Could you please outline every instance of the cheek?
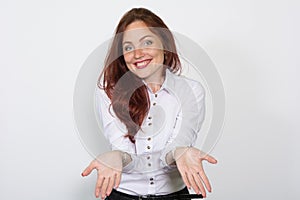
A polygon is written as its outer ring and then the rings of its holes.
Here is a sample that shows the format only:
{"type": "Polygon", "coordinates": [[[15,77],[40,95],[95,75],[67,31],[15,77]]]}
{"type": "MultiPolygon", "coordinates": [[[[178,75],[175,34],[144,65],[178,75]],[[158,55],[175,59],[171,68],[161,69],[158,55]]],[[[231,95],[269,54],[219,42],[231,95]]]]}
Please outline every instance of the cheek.
{"type": "Polygon", "coordinates": [[[157,53],[156,51],[157,62],[159,63],[163,63],[164,61],[164,55],[163,51],[158,51],[157,53]]]}
{"type": "Polygon", "coordinates": [[[132,61],[133,57],[133,53],[127,53],[123,54],[125,62],[128,63],[130,63],[132,61]]]}
{"type": "Polygon", "coordinates": [[[164,59],[164,54],[162,50],[153,49],[149,51],[149,55],[150,55],[155,58],[156,62],[159,63],[163,63],[164,59]]]}
{"type": "Polygon", "coordinates": [[[125,63],[126,63],[127,68],[131,71],[133,70],[133,68],[131,64],[132,64],[133,57],[132,53],[127,53],[123,55],[125,63]]]}

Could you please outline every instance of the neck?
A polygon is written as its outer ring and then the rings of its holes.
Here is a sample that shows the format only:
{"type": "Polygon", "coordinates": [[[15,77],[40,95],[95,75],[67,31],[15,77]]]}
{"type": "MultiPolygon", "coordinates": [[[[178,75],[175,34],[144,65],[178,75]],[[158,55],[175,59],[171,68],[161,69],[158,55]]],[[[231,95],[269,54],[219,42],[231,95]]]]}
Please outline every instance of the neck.
{"type": "Polygon", "coordinates": [[[153,93],[157,93],[155,92],[159,91],[160,87],[161,89],[162,84],[150,83],[148,84],[147,84],[149,88],[150,88],[153,93]]]}
{"type": "Polygon", "coordinates": [[[144,80],[147,84],[147,85],[151,90],[154,93],[156,93],[161,87],[165,79],[166,71],[165,73],[165,69],[162,73],[162,75],[158,77],[154,78],[150,80],[148,79],[144,79],[144,80]]]}

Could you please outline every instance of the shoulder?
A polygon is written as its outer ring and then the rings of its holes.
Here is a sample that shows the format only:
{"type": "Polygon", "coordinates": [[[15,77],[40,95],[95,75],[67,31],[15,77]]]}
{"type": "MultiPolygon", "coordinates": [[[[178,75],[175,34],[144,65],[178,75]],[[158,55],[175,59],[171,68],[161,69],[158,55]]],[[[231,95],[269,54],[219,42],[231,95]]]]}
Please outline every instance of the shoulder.
{"type": "Polygon", "coordinates": [[[110,100],[108,96],[104,90],[105,89],[102,89],[97,86],[96,85],[95,91],[95,95],[96,101],[100,101],[100,102],[104,101],[106,102],[110,102],[110,100]]]}
{"type": "Polygon", "coordinates": [[[186,75],[181,75],[171,74],[170,76],[172,77],[173,81],[174,88],[182,90],[191,91],[191,90],[195,93],[199,94],[200,93],[205,94],[205,90],[202,84],[198,81],[191,78],[184,76],[186,75]]]}

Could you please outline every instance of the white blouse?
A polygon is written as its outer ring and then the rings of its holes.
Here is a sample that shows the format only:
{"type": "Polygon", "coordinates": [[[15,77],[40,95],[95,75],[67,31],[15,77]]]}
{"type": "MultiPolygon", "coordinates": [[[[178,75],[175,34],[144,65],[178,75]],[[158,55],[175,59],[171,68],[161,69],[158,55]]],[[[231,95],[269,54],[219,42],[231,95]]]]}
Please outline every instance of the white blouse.
{"type": "Polygon", "coordinates": [[[111,145],[112,150],[119,150],[131,154],[132,162],[123,168],[121,182],[117,190],[132,195],[145,195],[150,194],[163,195],[178,191],[184,188],[185,186],[180,174],[175,166],[168,166],[165,159],[167,153],[180,146],[193,146],[196,141],[197,135],[204,120],[205,112],[205,93],[201,84],[194,80],[181,76],[176,75],[166,69],[166,75],[165,80],[160,90],[153,94],[148,86],[148,92],[151,105],[148,114],[145,118],[141,127],[135,136],[135,145],[130,141],[128,137],[124,137],[127,133],[126,127],[116,116],[110,104],[110,100],[104,91],[97,87],[96,92],[96,107],[103,130],[103,134],[108,140],[111,145]]]}

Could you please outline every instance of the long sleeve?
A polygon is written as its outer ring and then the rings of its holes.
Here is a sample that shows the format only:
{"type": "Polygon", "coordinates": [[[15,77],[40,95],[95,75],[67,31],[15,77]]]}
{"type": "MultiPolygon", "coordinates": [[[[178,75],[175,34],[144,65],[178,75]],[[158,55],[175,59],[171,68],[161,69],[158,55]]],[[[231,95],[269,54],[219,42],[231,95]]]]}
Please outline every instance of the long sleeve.
{"type": "Polygon", "coordinates": [[[126,152],[130,150],[129,139],[124,137],[125,134],[126,136],[127,131],[125,125],[120,122],[116,116],[115,118],[115,114],[110,106],[110,100],[104,91],[97,88],[96,90],[95,99],[96,111],[100,121],[100,125],[102,126],[103,134],[110,144],[112,150],[121,150],[126,151],[126,152]]]}
{"type": "Polygon", "coordinates": [[[168,141],[166,147],[162,152],[161,156],[161,160],[164,166],[169,166],[166,160],[166,155],[177,147],[184,147],[193,146],[196,141],[197,137],[203,123],[205,115],[205,92],[201,84],[195,81],[190,82],[186,82],[186,84],[182,84],[178,90],[175,86],[173,91],[181,103],[181,108],[179,112],[176,117],[176,122],[173,131],[172,135],[168,141]]]}
{"type": "Polygon", "coordinates": [[[113,110],[110,105],[110,100],[104,91],[98,88],[96,88],[95,95],[95,101],[96,115],[97,115],[105,137],[108,141],[111,146],[112,151],[113,150],[118,150],[129,154],[132,161],[126,166],[123,169],[124,173],[125,172],[134,167],[135,160],[134,151],[135,147],[133,143],[127,137],[123,137],[127,134],[127,130],[126,127],[116,116],[113,110]]]}

